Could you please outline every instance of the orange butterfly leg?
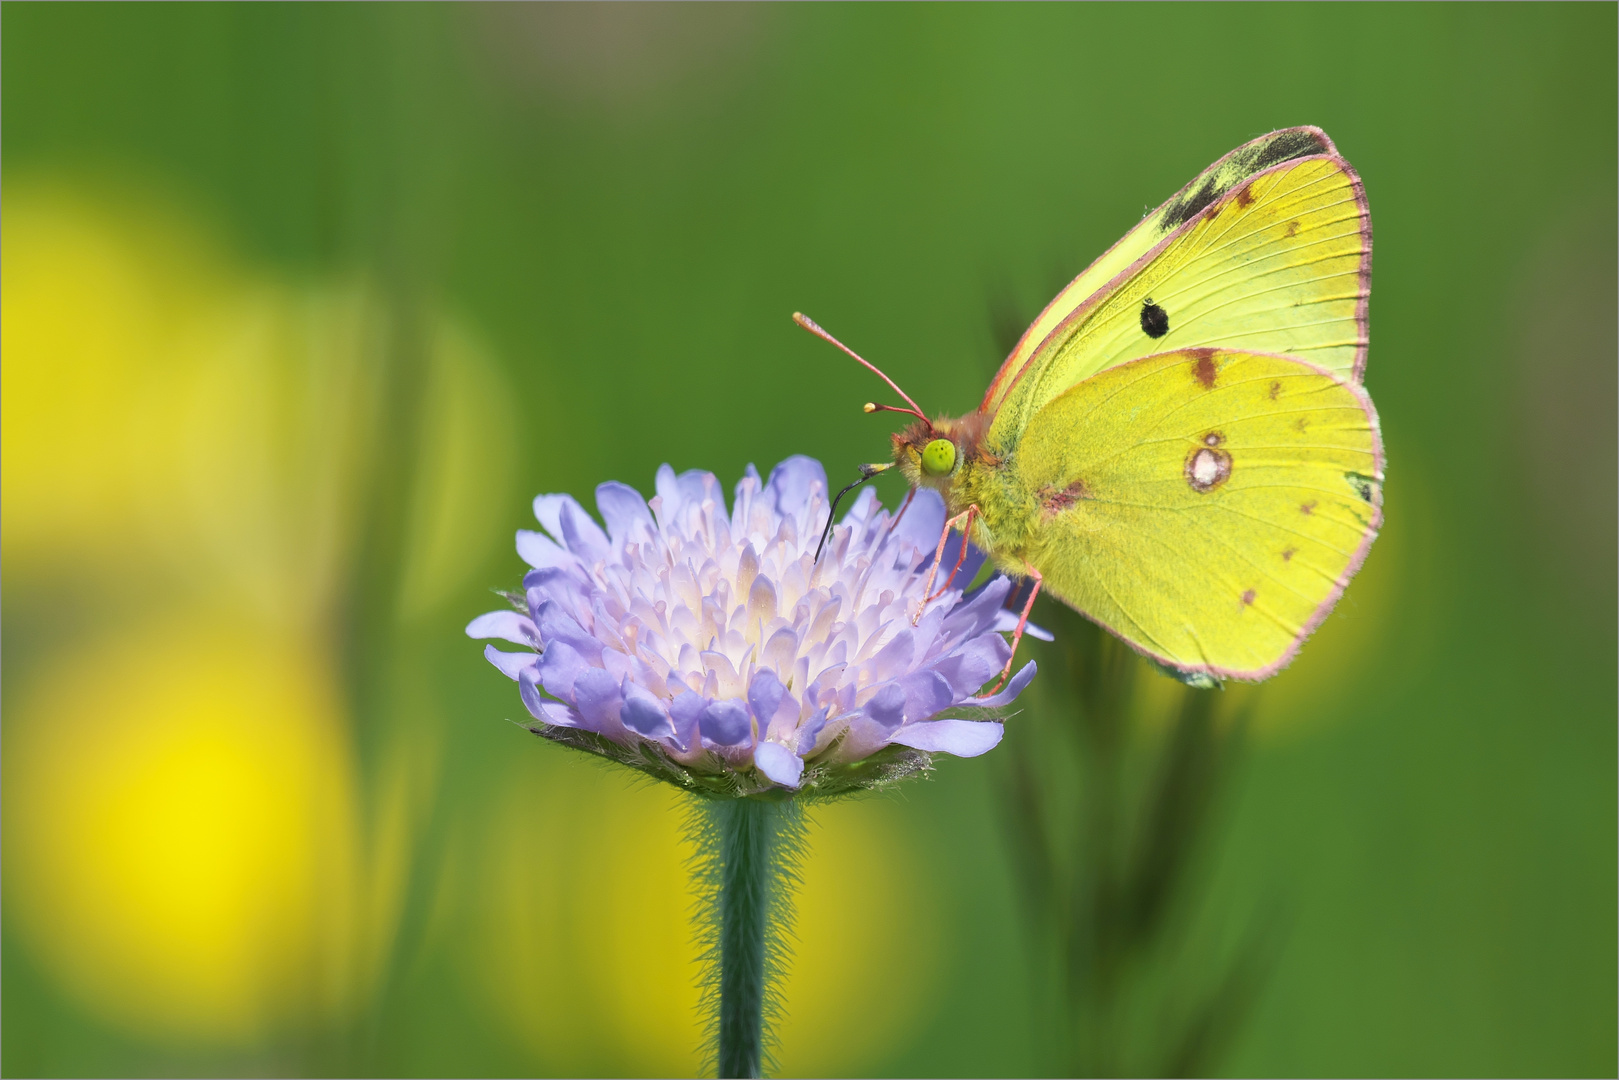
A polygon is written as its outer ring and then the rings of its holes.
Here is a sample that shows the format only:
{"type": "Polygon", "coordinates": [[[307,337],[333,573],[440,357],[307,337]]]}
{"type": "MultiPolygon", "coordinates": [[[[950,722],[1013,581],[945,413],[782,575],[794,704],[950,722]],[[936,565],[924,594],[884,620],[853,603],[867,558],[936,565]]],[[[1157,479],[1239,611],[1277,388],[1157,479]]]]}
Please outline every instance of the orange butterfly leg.
{"type": "Polygon", "coordinates": [[[942,555],[951,527],[958,522],[962,522],[963,543],[957,559],[945,582],[938,590],[927,596],[926,602],[930,602],[942,595],[950,588],[954,578],[964,563],[968,550],[968,539],[973,516],[981,513],[974,503],[962,514],[946,523],[935,561],[935,568],[942,555]]]}
{"type": "Polygon", "coordinates": [[[965,511],[945,522],[937,549],[924,590],[924,597],[913,619],[913,626],[918,623],[928,604],[949,589],[967,554],[967,543],[972,518],[981,513],[975,503],[965,511]],[[955,564],[943,585],[935,592],[932,588],[952,527],[962,522],[964,542],[955,564]]]}
{"type": "Polygon", "coordinates": [[[1041,589],[1043,577],[1032,565],[1025,563],[1027,574],[1035,582],[1029,596],[1023,607],[1012,642],[1012,652],[996,684],[988,693],[992,694],[999,692],[1010,676],[1017,649],[1025,630],[1032,606],[1041,589]]]}

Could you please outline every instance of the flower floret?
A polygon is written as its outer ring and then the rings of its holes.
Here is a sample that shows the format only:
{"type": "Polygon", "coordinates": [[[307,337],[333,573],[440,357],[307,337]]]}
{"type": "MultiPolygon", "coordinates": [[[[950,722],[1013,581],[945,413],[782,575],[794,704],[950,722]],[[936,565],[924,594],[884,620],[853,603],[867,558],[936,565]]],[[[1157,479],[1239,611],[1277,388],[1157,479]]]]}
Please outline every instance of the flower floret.
{"type": "MultiPolygon", "coordinates": [[[[706,793],[730,795],[799,791],[833,794],[926,769],[933,752],[975,757],[997,745],[1003,731],[998,717],[1034,675],[1036,665],[1027,663],[997,695],[978,695],[1008,660],[1007,578],[997,576],[973,592],[949,589],[916,617],[945,516],[938,494],[920,489],[902,514],[891,517],[868,488],[834,529],[818,562],[814,556],[828,510],[825,471],[812,459],[792,456],[763,482],[751,465],[738,483],[729,509],[713,474],[660,468],[652,500],[615,481],[597,487],[597,507],[606,530],[570,495],[540,495],[533,506],[543,531],[519,531],[516,549],[529,565],[518,610],[495,611],[473,620],[466,633],[526,647],[521,653],[486,647],[487,659],[517,683],[538,734],[605,755],[706,793]]],[[[972,581],[984,558],[971,546],[958,581],[972,581]]],[[[963,539],[954,535],[945,554],[952,566],[963,539]]]]}

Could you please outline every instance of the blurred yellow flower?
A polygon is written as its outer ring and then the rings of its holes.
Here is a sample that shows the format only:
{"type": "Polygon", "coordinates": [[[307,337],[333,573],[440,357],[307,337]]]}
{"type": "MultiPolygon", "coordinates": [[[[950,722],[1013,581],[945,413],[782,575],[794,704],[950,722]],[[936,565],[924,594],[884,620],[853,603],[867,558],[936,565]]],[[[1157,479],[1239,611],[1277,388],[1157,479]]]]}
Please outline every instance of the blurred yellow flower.
{"type": "Polygon", "coordinates": [[[7,721],[4,805],[8,907],[51,968],[92,1007],[138,1030],[197,1038],[252,1039],[278,1018],[319,1016],[348,1003],[356,976],[343,962],[356,882],[354,794],[338,703],[326,670],[296,643],[255,634],[230,617],[193,612],[172,623],[121,626],[104,641],[88,641],[40,676],[37,689],[7,721]]]}
{"type": "MultiPolygon", "coordinates": [[[[334,611],[359,560],[364,494],[383,469],[412,476],[396,613],[415,620],[451,598],[484,558],[505,498],[515,426],[499,374],[469,330],[432,310],[423,318],[420,462],[380,461],[378,426],[389,357],[402,332],[383,297],[361,279],[294,284],[246,267],[184,213],[158,199],[82,188],[57,178],[8,176],[0,245],[0,536],[9,598],[31,598],[6,629],[32,642],[23,663],[12,662],[4,764],[5,889],[12,930],[60,983],[96,1014],[154,1038],[250,1042],[285,1024],[340,1024],[354,1013],[387,962],[415,840],[436,771],[435,716],[405,705],[366,787],[359,782],[333,639],[334,611]],[[68,639],[42,635],[26,613],[44,608],[85,628],[68,639]]],[[[398,696],[422,698],[409,670],[398,696]]]]}
{"type": "Polygon", "coordinates": [[[6,270],[0,289],[0,530],[7,560],[33,563],[79,558],[87,548],[103,550],[139,537],[146,513],[161,515],[177,508],[180,477],[174,441],[180,394],[190,360],[185,342],[196,330],[199,314],[213,309],[230,287],[225,271],[184,223],[156,210],[133,215],[87,201],[53,184],[8,178],[0,250],[6,270]]]}

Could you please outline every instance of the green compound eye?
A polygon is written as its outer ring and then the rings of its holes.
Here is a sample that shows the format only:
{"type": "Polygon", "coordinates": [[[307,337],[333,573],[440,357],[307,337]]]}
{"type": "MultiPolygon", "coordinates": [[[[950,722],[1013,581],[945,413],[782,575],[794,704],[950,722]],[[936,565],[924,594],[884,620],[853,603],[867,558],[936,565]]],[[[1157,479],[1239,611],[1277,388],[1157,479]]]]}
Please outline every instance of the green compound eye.
{"type": "Polygon", "coordinates": [[[923,471],[932,477],[948,475],[954,468],[957,454],[955,445],[951,440],[942,438],[931,441],[924,449],[921,456],[923,471]]]}

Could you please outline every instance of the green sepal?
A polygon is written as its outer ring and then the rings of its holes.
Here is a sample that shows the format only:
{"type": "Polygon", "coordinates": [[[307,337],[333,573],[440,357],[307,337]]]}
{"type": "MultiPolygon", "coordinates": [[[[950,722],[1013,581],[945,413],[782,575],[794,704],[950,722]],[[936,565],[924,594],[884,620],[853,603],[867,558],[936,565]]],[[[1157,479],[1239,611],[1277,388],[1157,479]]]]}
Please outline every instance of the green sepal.
{"type": "MultiPolygon", "coordinates": [[[[701,761],[712,764],[712,770],[681,764],[654,743],[642,742],[626,746],[597,733],[535,721],[524,725],[530,732],[562,746],[606,758],[698,796],[711,799],[824,800],[885,788],[932,770],[932,753],[894,744],[856,761],[836,764],[820,761],[808,761],[798,789],[784,789],[755,769],[740,771],[728,767],[716,754],[705,754],[701,761]]],[[[823,755],[836,748],[837,739],[823,755]]]]}

